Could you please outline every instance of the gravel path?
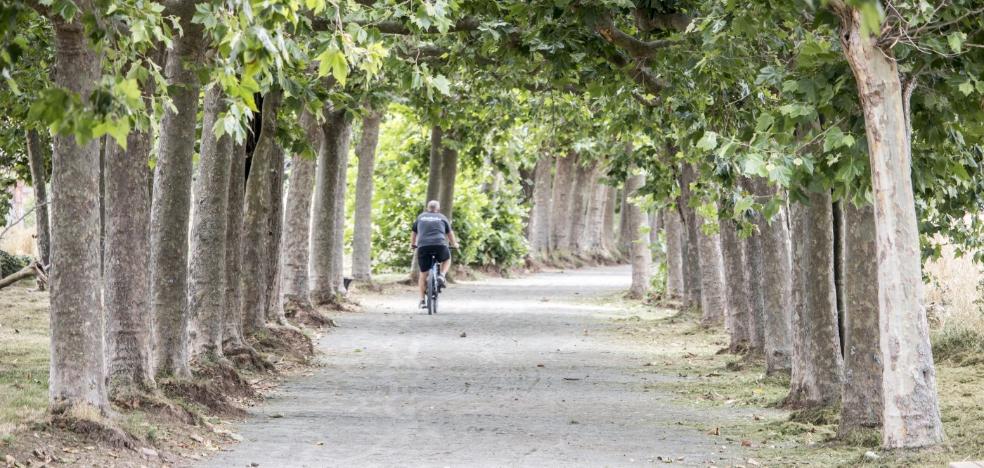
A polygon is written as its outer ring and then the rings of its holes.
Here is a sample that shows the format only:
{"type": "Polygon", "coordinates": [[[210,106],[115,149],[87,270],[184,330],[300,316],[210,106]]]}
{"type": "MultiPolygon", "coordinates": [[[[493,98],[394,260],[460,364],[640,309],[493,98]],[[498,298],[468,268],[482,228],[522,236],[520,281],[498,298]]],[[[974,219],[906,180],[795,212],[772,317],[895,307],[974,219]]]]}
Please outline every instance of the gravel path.
{"type": "Polygon", "coordinates": [[[640,370],[654,355],[642,345],[611,334],[611,318],[621,312],[580,298],[609,295],[629,287],[628,267],[609,267],[540,274],[520,279],[498,279],[454,285],[443,294],[440,315],[428,316],[413,308],[416,298],[408,291],[364,298],[365,312],[339,316],[339,325],[319,342],[325,364],[312,375],[291,381],[238,429],[246,441],[209,461],[205,467],[259,467],[386,466],[614,466],[730,465],[740,460],[732,443],[725,449],[720,437],[707,436],[692,427],[692,423],[730,417],[725,414],[679,406],[658,390],[659,379],[671,379],[640,370]]]}

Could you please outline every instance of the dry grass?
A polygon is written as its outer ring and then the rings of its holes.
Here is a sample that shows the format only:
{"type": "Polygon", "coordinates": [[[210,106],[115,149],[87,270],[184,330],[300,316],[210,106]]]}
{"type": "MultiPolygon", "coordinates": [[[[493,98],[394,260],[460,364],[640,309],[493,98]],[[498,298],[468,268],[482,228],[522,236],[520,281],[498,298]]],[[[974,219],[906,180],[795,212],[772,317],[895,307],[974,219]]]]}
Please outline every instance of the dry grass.
{"type": "Polygon", "coordinates": [[[36,420],[45,413],[47,401],[49,346],[48,334],[49,330],[48,298],[47,293],[37,291],[33,282],[24,281],[0,291],[0,437],[4,437],[14,432],[20,425],[36,420]]]}
{"type": "Polygon", "coordinates": [[[958,258],[954,256],[954,248],[945,245],[942,258],[928,263],[925,268],[925,273],[929,278],[929,286],[927,290],[927,301],[929,305],[934,328],[942,330],[968,329],[984,335],[984,312],[982,312],[981,293],[980,289],[984,283],[984,269],[966,256],[958,258]]]}
{"type": "Polygon", "coordinates": [[[37,249],[35,237],[35,228],[23,221],[21,223],[9,229],[0,240],[0,249],[14,255],[24,255],[33,257],[37,257],[37,249]]]}

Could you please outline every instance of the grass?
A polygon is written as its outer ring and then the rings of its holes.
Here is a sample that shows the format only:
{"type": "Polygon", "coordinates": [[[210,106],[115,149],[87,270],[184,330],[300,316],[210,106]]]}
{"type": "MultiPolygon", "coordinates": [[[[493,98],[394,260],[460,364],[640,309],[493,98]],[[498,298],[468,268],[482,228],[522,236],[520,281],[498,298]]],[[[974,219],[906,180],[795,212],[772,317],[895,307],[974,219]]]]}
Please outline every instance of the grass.
{"type": "Polygon", "coordinates": [[[49,331],[48,296],[46,292],[37,291],[34,282],[27,280],[0,291],[0,378],[0,437],[11,434],[25,423],[36,420],[45,413],[47,404],[48,369],[49,354],[48,335],[49,331]]]}
{"type": "MultiPolygon", "coordinates": [[[[837,411],[791,412],[775,408],[788,392],[788,376],[765,377],[763,363],[717,352],[726,346],[727,338],[720,328],[705,329],[697,325],[699,318],[692,311],[669,316],[665,309],[652,308],[649,317],[633,312],[640,306],[627,303],[629,317],[613,320],[622,334],[649,343],[656,358],[645,368],[654,373],[682,378],[659,383],[660,389],[670,391],[680,402],[696,408],[717,407],[741,408],[752,415],[735,423],[722,423],[722,427],[699,427],[706,432],[716,432],[726,439],[747,442],[749,455],[765,465],[848,466],[943,466],[952,461],[984,459],[984,407],[980,403],[980,395],[984,395],[984,366],[937,359],[937,377],[942,417],[948,443],[940,449],[917,452],[885,452],[880,450],[880,435],[877,431],[856,433],[847,440],[835,440],[839,415],[837,411]]],[[[964,349],[964,335],[959,335],[959,345],[947,344],[942,346],[964,349]]],[[[613,306],[614,297],[605,299],[613,306]]]]}

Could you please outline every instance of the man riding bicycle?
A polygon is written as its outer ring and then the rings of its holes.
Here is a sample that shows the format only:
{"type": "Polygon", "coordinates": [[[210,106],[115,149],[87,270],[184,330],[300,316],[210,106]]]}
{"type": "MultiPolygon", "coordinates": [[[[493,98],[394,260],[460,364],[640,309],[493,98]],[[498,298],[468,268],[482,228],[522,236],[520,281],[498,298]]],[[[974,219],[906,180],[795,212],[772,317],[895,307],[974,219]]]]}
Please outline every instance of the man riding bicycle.
{"type": "Polygon", "coordinates": [[[440,263],[438,282],[442,288],[446,283],[445,276],[451,264],[451,258],[449,243],[458,249],[458,244],[451,227],[451,224],[447,217],[440,213],[440,203],[436,200],[432,200],[427,203],[427,210],[418,217],[413,224],[412,228],[411,247],[417,249],[417,256],[420,272],[418,283],[421,297],[420,308],[426,308],[426,282],[434,259],[440,263]]]}

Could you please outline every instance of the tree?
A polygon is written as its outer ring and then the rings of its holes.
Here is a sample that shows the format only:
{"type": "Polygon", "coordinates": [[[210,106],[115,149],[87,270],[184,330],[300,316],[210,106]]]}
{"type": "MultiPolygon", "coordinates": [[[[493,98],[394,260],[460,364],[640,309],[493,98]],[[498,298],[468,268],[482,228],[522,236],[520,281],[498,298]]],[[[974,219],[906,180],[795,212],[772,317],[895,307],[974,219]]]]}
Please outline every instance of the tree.
{"type": "Polygon", "coordinates": [[[626,182],[626,188],[628,203],[628,225],[625,227],[635,233],[630,249],[630,256],[632,268],[632,282],[629,292],[629,297],[639,299],[644,298],[649,289],[651,254],[648,235],[640,232],[642,226],[647,225],[646,212],[631,198],[636,196],[645,182],[645,176],[641,174],[634,174],[626,182]]]}
{"type": "Polygon", "coordinates": [[[190,263],[188,283],[189,289],[189,337],[193,355],[203,355],[207,358],[221,355],[226,276],[227,232],[230,174],[233,144],[231,135],[225,134],[218,138],[215,133],[216,124],[222,124],[218,117],[228,109],[222,91],[217,85],[207,88],[205,96],[202,139],[198,172],[193,185],[194,201],[191,231],[190,263]]]}
{"type": "Polygon", "coordinates": [[[166,61],[165,73],[173,106],[166,108],[160,125],[159,148],[155,170],[150,226],[151,272],[151,308],[155,321],[155,370],[158,376],[190,377],[188,352],[188,305],[187,288],[189,219],[193,164],[192,159],[195,147],[196,122],[201,84],[194,68],[202,58],[202,28],[192,22],[194,3],[185,1],[174,11],[180,18],[183,34],[175,39],[166,61]]]}
{"type": "Polygon", "coordinates": [[[286,316],[291,317],[303,312],[310,312],[314,310],[309,295],[310,290],[308,285],[310,256],[311,208],[318,154],[323,151],[323,136],[320,125],[310,112],[305,111],[301,115],[300,123],[314,153],[298,153],[293,155],[291,161],[291,170],[285,208],[286,215],[284,235],[280,253],[282,266],[281,271],[280,305],[286,316]]]}
{"type": "MultiPolygon", "coordinates": [[[[51,409],[57,412],[75,406],[90,406],[104,412],[108,407],[103,342],[103,315],[99,293],[101,288],[99,248],[99,146],[97,140],[83,140],[77,135],[55,135],[52,159],[52,191],[53,213],[51,225],[52,256],[50,309],[51,319],[51,359],[49,381],[49,394],[51,409]]],[[[57,16],[52,18],[56,51],[54,65],[54,82],[84,104],[91,104],[90,99],[100,75],[100,57],[89,42],[80,16],[67,19],[57,16]]],[[[95,7],[91,2],[79,1],[80,13],[91,13],[95,7]]]]}
{"type": "Polygon", "coordinates": [[[531,245],[531,253],[534,258],[543,259],[549,251],[551,226],[550,219],[552,210],[551,197],[552,183],[553,157],[548,154],[539,156],[536,162],[534,172],[534,190],[531,210],[529,218],[528,238],[531,245]]]}
{"type": "Polygon", "coordinates": [[[29,129],[26,133],[28,160],[30,168],[32,184],[34,189],[36,210],[36,231],[39,259],[44,266],[50,265],[50,237],[48,201],[46,185],[48,180],[45,159],[50,150],[45,147],[50,144],[42,140],[42,135],[34,129],[29,129]]]}
{"type": "Polygon", "coordinates": [[[371,281],[372,210],[373,188],[374,181],[373,176],[375,164],[375,155],[379,137],[380,124],[384,113],[379,110],[371,110],[362,120],[362,133],[355,151],[358,158],[358,172],[356,184],[352,263],[352,277],[357,280],[371,281]]]}
{"type": "Polygon", "coordinates": [[[335,109],[326,113],[327,117],[322,129],[324,136],[324,141],[318,161],[315,188],[314,206],[312,213],[311,242],[311,299],[315,306],[334,304],[338,303],[340,291],[341,260],[337,259],[339,235],[336,231],[339,225],[336,219],[339,213],[338,204],[338,196],[342,193],[338,187],[342,161],[347,153],[349,142],[350,117],[346,109],[335,109]]]}
{"type": "Polygon", "coordinates": [[[845,56],[853,71],[865,120],[873,193],[878,259],[878,281],[883,369],[884,414],[883,445],[890,448],[917,447],[939,444],[943,440],[928,323],[924,306],[918,227],[912,183],[910,135],[898,66],[892,51],[879,46],[878,38],[866,31],[860,10],[836,0],[830,3],[841,18],[840,36],[845,56]]]}

